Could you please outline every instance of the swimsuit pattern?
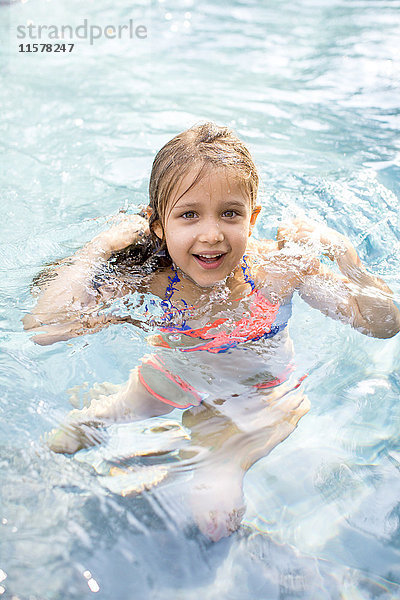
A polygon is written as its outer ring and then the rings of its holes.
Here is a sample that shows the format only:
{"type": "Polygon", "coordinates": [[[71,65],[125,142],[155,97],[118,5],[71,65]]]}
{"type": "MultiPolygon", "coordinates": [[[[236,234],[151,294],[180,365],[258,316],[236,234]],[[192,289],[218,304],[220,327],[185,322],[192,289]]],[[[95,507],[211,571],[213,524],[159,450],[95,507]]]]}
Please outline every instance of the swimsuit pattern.
{"type": "MultiPolygon", "coordinates": [[[[273,337],[285,328],[291,313],[291,304],[280,307],[279,303],[272,304],[258,291],[251,276],[245,255],[241,266],[244,278],[251,288],[250,316],[243,317],[237,321],[231,331],[220,331],[220,326],[227,322],[228,318],[220,318],[200,328],[191,328],[186,321],[186,315],[191,309],[183,299],[184,309],[175,308],[172,300],[180,279],[176,267],[172,265],[173,275],[168,277],[169,282],[161,305],[164,311],[164,326],[159,329],[165,334],[173,334],[177,333],[201,340],[198,345],[187,347],[179,347],[174,349],[183,352],[205,351],[209,353],[225,353],[243,343],[273,337]],[[177,316],[181,322],[180,326],[176,326],[177,316]]],[[[138,371],[139,379],[145,389],[153,396],[165,403],[177,408],[184,409],[199,405],[205,397],[186,381],[168,368],[160,354],[152,354],[145,357],[138,371]]],[[[278,377],[273,377],[252,387],[259,389],[271,388],[284,382],[292,370],[290,366],[278,377]]],[[[172,348],[162,335],[156,336],[155,345],[165,348],[172,348]]]]}
{"type": "MultiPolygon", "coordinates": [[[[168,277],[169,283],[166,290],[165,297],[161,304],[164,311],[164,320],[167,324],[159,329],[165,333],[182,333],[187,336],[204,341],[200,344],[187,348],[178,348],[183,352],[190,352],[203,350],[213,353],[226,352],[242,343],[273,337],[287,326],[287,320],[277,324],[277,317],[280,307],[279,303],[272,304],[257,290],[244,255],[241,266],[245,281],[250,284],[252,297],[250,307],[250,316],[241,318],[230,332],[218,330],[220,326],[227,322],[229,318],[220,318],[200,328],[189,328],[184,317],[182,323],[179,327],[170,323],[177,314],[188,310],[187,303],[183,300],[185,309],[177,309],[172,302],[173,293],[177,291],[176,284],[180,282],[178,273],[174,265],[172,267],[174,275],[168,277]]],[[[164,339],[160,346],[169,347],[164,339]]]]}

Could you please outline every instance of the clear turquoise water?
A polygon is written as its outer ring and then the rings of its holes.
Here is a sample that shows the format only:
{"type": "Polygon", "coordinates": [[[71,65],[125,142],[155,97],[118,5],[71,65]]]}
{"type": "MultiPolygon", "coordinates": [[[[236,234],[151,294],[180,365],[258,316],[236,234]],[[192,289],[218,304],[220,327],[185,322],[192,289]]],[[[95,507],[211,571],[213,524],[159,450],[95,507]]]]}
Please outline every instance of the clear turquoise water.
{"type": "Polygon", "coordinates": [[[30,600],[102,598],[111,600],[144,599],[346,599],[400,598],[400,556],[399,339],[373,340],[328,319],[296,299],[291,329],[298,367],[310,373],[305,386],[313,407],[294,433],[247,474],[245,488],[248,507],[241,532],[220,543],[209,546],[200,535],[174,526],[178,503],[171,488],[168,506],[149,495],[134,500],[111,494],[84,462],[50,454],[39,437],[60,421],[70,407],[65,390],[84,381],[123,381],[146,348],[141,335],[129,328],[113,327],[95,335],[45,348],[35,347],[21,327],[20,316],[32,306],[28,284],[44,263],[69,254],[106,225],[106,217],[145,202],[148,177],[153,155],[176,132],[206,118],[235,128],[251,148],[262,175],[263,216],[257,235],[272,236],[281,217],[304,212],[349,235],[366,265],[400,294],[399,227],[399,2],[395,0],[319,0],[212,3],[183,0],[159,2],[62,2],[32,0],[0,6],[2,44],[0,145],[1,149],[0,185],[3,214],[0,251],[1,285],[0,504],[0,597],[30,600]],[[17,54],[16,25],[28,23],[80,24],[84,18],[99,24],[124,24],[129,18],[148,27],[148,40],[81,42],[69,55],[17,54]]]}

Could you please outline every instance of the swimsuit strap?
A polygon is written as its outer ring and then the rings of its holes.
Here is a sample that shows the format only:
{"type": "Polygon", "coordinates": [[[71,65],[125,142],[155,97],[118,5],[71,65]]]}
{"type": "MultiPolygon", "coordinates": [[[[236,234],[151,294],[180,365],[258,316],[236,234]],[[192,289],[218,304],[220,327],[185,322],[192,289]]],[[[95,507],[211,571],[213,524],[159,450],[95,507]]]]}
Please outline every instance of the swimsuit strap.
{"type": "Polygon", "coordinates": [[[251,276],[250,269],[246,261],[247,257],[246,255],[243,255],[242,259],[243,263],[241,266],[244,278],[246,282],[250,284],[252,291],[254,292],[256,287],[255,283],[251,276]]]}
{"type": "Polygon", "coordinates": [[[174,293],[178,289],[173,285],[180,282],[180,280],[177,271],[173,263],[171,266],[174,274],[172,278],[172,276],[168,276],[168,284],[165,291],[164,300],[162,300],[161,305],[164,310],[167,311],[167,309],[173,307],[171,300],[174,293]]]}
{"type": "MultiPolygon", "coordinates": [[[[175,291],[178,291],[178,288],[174,286],[181,281],[179,277],[178,272],[173,262],[171,268],[173,272],[173,276],[168,276],[168,284],[166,288],[164,299],[162,300],[161,305],[164,311],[164,319],[169,322],[173,321],[174,314],[179,313],[183,313],[189,308],[185,300],[181,300],[184,305],[184,309],[179,309],[173,305],[172,301],[172,297],[175,291]]],[[[186,324],[186,320],[187,319],[183,318],[181,327],[184,331],[184,329],[190,329],[186,324]]]]}
{"type": "MultiPolygon", "coordinates": [[[[171,320],[171,311],[180,312],[188,308],[187,303],[183,299],[181,300],[184,305],[184,309],[179,309],[174,306],[172,302],[172,297],[175,291],[178,291],[178,287],[173,286],[181,281],[176,266],[172,262],[171,268],[173,272],[173,276],[168,276],[168,284],[166,288],[164,298],[161,303],[161,307],[164,309],[165,313],[169,314],[169,320],[171,320]]],[[[241,267],[246,284],[249,283],[253,292],[255,291],[256,286],[254,280],[252,279],[249,266],[246,260],[247,256],[243,254],[241,267]]]]}

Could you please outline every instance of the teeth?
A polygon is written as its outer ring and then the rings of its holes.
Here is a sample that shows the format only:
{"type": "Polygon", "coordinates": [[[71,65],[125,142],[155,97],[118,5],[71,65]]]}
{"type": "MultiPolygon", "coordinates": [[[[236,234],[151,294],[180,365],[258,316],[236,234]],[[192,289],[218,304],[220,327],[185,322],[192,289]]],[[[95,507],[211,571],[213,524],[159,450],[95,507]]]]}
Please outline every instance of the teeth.
{"type": "Polygon", "coordinates": [[[205,259],[215,258],[221,256],[221,254],[209,255],[204,255],[201,254],[197,255],[203,258],[207,258],[205,259]]]}

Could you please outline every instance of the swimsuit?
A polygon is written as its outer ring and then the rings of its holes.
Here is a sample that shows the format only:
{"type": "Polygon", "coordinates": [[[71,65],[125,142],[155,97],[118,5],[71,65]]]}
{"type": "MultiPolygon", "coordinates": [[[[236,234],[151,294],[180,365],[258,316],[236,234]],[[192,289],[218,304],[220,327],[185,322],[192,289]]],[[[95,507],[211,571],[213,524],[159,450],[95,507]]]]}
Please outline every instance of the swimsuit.
{"type": "MultiPolygon", "coordinates": [[[[232,375],[226,379],[220,376],[215,378],[215,362],[209,359],[215,354],[228,354],[235,348],[246,350],[245,342],[252,342],[273,337],[285,329],[291,314],[291,303],[280,306],[279,303],[272,304],[257,290],[244,255],[242,269],[245,281],[251,285],[250,315],[243,317],[234,323],[230,331],[221,330],[221,326],[232,323],[231,319],[220,318],[200,328],[192,328],[187,325],[186,314],[192,310],[183,299],[184,309],[177,309],[172,302],[174,293],[177,289],[176,284],[180,282],[177,269],[172,265],[173,275],[168,277],[169,281],[161,306],[164,311],[163,319],[164,324],[160,329],[162,335],[155,336],[153,340],[160,349],[160,353],[145,356],[138,371],[139,380],[149,393],[161,401],[181,409],[199,405],[209,394],[200,392],[198,388],[208,387],[218,379],[218,392],[214,389],[212,393],[222,393],[233,381],[232,375]],[[203,351],[199,364],[189,363],[187,353],[203,351]],[[186,371],[189,366],[191,384],[174,373],[182,371],[179,367],[180,362],[186,371]],[[176,338],[187,343],[174,348],[171,342],[176,338]],[[193,345],[187,345],[192,339],[200,342],[193,345]],[[176,320],[180,320],[180,326],[176,325],[176,320]]],[[[293,367],[280,368],[280,377],[266,376],[262,382],[250,384],[253,388],[264,389],[276,386],[286,380],[293,367]]],[[[254,358],[249,356],[244,362],[253,364],[252,375],[244,372],[243,380],[254,379],[260,368],[254,372],[254,358]]],[[[231,372],[232,360],[227,358],[227,376],[231,372]]],[[[262,363],[265,371],[265,359],[262,363]]]]}
{"type": "MultiPolygon", "coordinates": [[[[161,332],[172,334],[181,333],[192,338],[204,340],[204,343],[197,344],[188,348],[184,347],[179,348],[180,351],[189,352],[204,350],[213,353],[220,353],[225,352],[245,342],[269,338],[274,336],[285,328],[291,315],[291,304],[280,307],[279,303],[272,304],[257,290],[254,282],[251,278],[245,255],[243,259],[242,269],[245,281],[250,284],[252,292],[250,308],[251,313],[249,317],[244,317],[237,321],[234,328],[229,332],[218,330],[222,324],[229,322],[229,318],[220,318],[200,328],[189,328],[184,317],[180,327],[168,324],[177,314],[181,314],[183,311],[174,307],[171,300],[173,294],[177,289],[174,284],[180,282],[177,270],[173,265],[174,277],[168,277],[169,281],[164,299],[161,305],[164,310],[164,318],[166,325],[160,328],[161,332]]],[[[171,347],[163,336],[159,336],[159,345],[166,347],[171,347]]],[[[185,305],[184,311],[188,310],[187,303],[183,301],[185,305]]]]}

